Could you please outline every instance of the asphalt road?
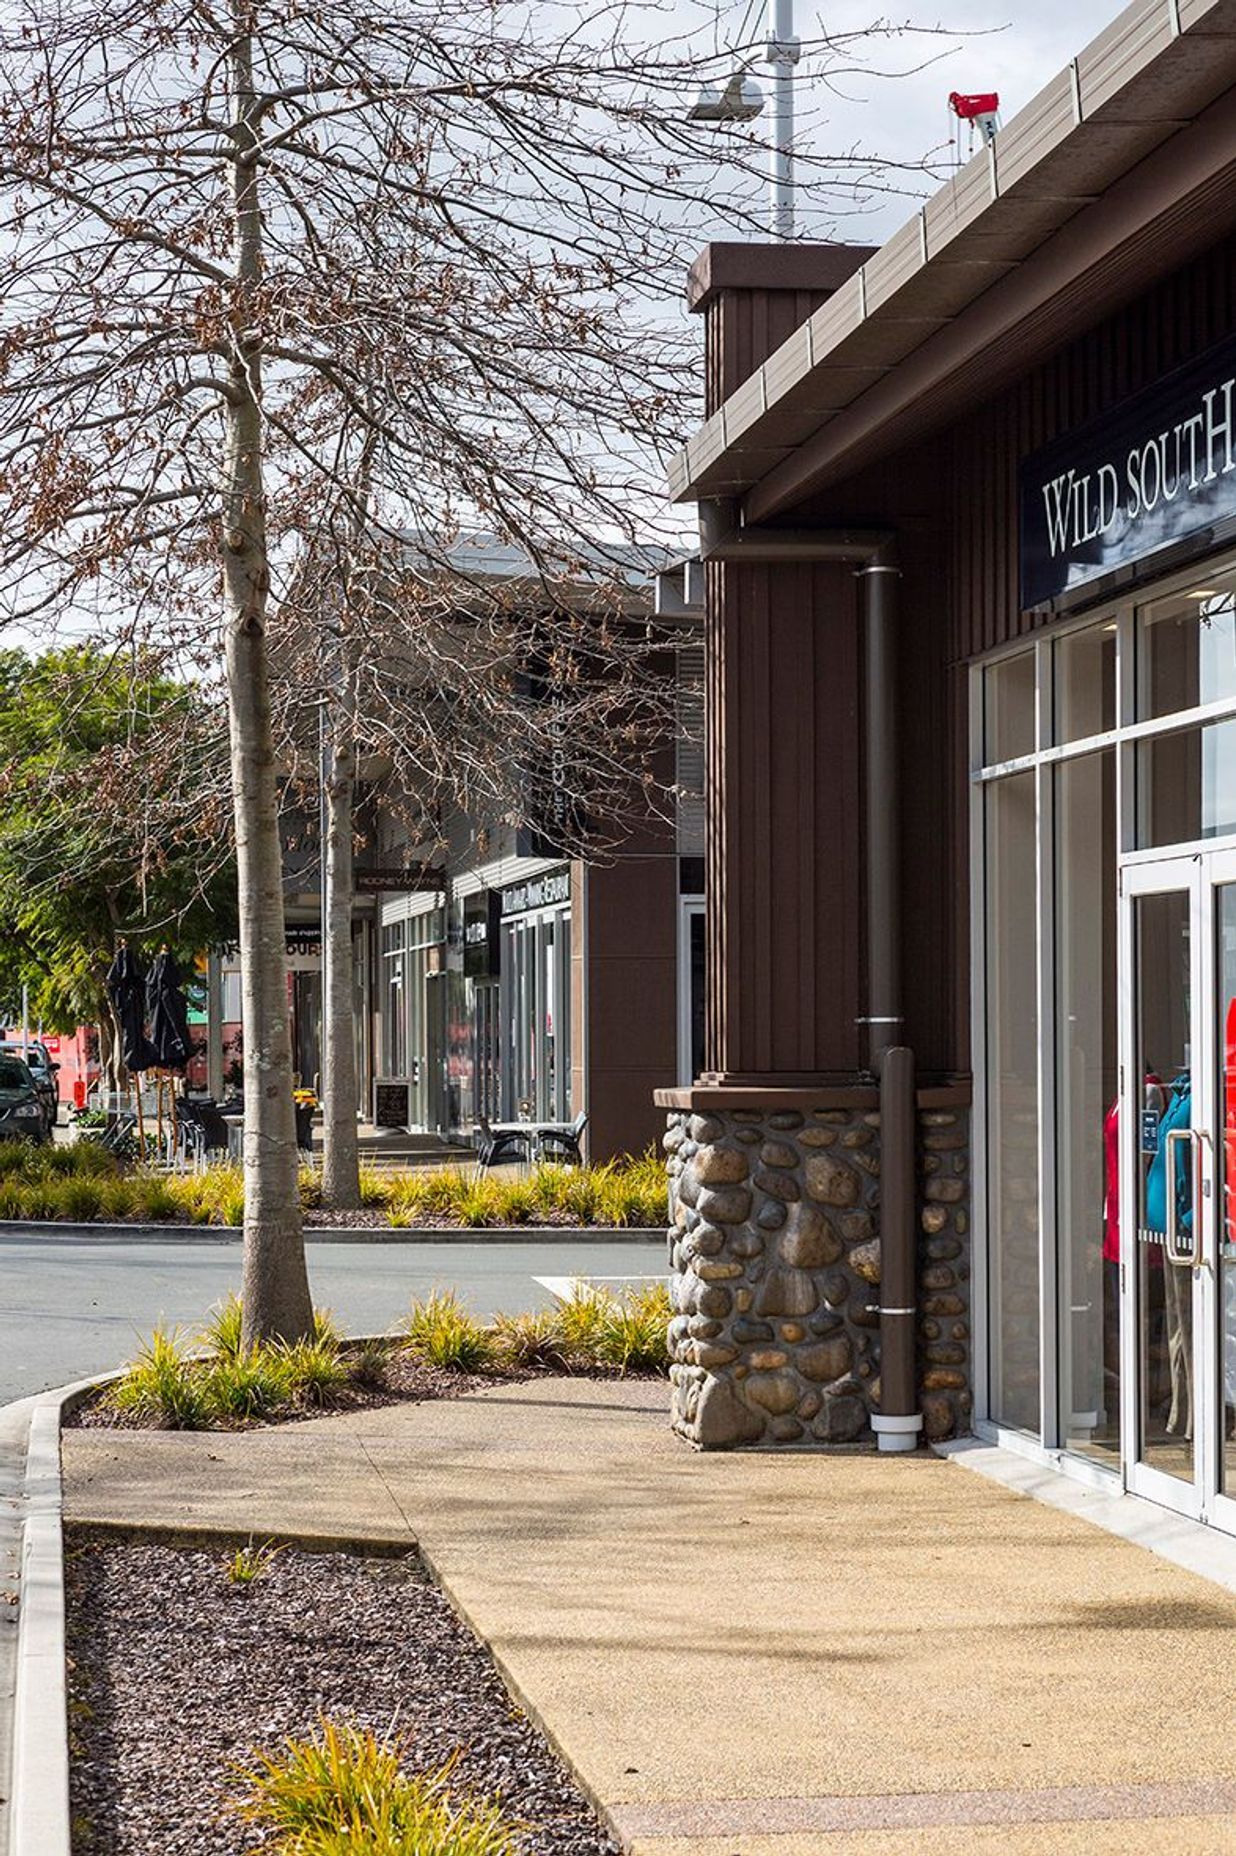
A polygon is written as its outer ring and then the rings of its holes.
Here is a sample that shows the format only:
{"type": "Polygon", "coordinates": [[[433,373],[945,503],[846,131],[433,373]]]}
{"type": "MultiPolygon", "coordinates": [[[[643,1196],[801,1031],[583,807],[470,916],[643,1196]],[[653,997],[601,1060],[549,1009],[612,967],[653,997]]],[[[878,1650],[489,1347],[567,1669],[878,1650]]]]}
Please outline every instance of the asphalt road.
{"type": "MultiPolygon", "coordinates": [[[[211,1305],[240,1284],[241,1253],[238,1238],[205,1238],[177,1242],[58,1238],[49,1234],[36,1239],[0,1237],[0,1403],[120,1365],[158,1322],[194,1331],[211,1305]]],[[[651,1278],[665,1272],[662,1243],[572,1244],[569,1239],[551,1244],[408,1244],[312,1243],[307,1247],[314,1302],[330,1308],[346,1332],[376,1332],[395,1325],[411,1300],[438,1288],[454,1288],[478,1315],[548,1306],[551,1294],[536,1278],[651,1278]]]]}

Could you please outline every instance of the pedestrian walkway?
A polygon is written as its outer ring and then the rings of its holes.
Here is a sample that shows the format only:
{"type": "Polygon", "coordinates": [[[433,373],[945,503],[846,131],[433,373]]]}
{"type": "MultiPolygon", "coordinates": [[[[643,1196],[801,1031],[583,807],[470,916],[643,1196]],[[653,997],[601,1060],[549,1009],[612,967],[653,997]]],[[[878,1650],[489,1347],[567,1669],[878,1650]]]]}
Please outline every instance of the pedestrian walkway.
{"type": "Polygon", "coordinates": [[[457,1401],[390,1408],[242,1435],[68,1433],[64,1443],[69,1519],[418,1541],[438,1576],[636,1856],[954,1856],[1035,1851],[1206,1856],[1236,1850],[1236,1737],[1232,1729],[1236,1597],[1131,1543],[932,1456],[692,1455],[669,1435],[662,1384],[551,1380],[492,1389],[457,1401]]]}

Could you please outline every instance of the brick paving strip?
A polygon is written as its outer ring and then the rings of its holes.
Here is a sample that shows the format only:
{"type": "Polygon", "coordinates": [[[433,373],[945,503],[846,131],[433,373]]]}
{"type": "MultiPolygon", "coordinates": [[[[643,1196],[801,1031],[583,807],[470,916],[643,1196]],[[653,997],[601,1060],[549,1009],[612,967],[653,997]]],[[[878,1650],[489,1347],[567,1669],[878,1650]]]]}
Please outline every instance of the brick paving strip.
{"type": "Polygon", "coordinates": [[[1183,1783],[864,1796],[720,1800],[716,1802],[613,1807],[610,1818],[624,1841],[646,1838],[692,1838],[761,1835],[767,1837],[814,1831],[821,1833],[935,1828],[949,1826],[1039,1824],[1096,1821],[1195,1818],[1236,1813],[1236,1782],[1201,1780],[1183,1783]]]}

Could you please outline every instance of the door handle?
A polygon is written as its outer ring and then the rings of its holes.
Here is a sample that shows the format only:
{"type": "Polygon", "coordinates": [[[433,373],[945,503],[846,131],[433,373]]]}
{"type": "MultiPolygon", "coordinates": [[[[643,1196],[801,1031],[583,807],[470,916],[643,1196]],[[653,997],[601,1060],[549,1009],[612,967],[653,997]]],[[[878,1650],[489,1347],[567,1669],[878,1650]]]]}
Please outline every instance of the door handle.
{"type": "Polygon", "coordinates": [[[1200,1148],[1191,1129],[1175,1129],[1168,1133],[1165,1140],[1166,1202],[1166,1226],[1164,1250],[1167,1262],[1179,1268],[1196,1268],[1201,1262],[1200,1243],[1201,1229],[1200,1206],[1200,1148]],[[1190,1176],[1192,1184],[1193,1204],[1192,1226],[1187,1247],[1182,1246],[1179,1209],[1177,1201],[1177,1175],[1176,1148],[1179,1143],[1189,1143],[1193,1150],[1194,1162],[1190,1176]]]}

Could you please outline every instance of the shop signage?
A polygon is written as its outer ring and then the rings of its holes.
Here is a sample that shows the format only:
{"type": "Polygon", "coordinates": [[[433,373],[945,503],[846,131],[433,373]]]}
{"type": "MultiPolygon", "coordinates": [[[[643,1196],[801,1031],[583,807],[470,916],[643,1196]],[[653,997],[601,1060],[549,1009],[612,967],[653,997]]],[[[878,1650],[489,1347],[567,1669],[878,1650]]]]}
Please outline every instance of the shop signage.
{"type": "Polygon", "coordinates": [[[484,891],[465,897],[463,905],[463,972],[470,978],[491,978],[499,973],[499,920],[500,898],[495,891],[484,891]]]}
{"type": "MultiPolygon", "coordinates": [[[[321,929],[318,923],[305,924],[285,924],[285,942],[286,952],[289,957],[320,957],[322,949],[321,929]]],[[[214,951],[222,961],[235,962],[239,954],[239,942],[217,943],[214,951]]]]}
{"type": "Polygon", "coordinates": [[[357,868],[354,873],[354,886],[357,894],[371,894],[440,891],[444,885],[444,875],[441,869],[419,863],[399,867],[357,868]]]}
{"type": "Polygon", "coordinates": [[[390,1129],[407,1129],[410,1121],[410,1080],[406,1079],[375,1079],[373,1122],[375,1127],[390,1129]]]}
{"type": "Polygon", "coordinates": [[[1022,609],[1041,607],[1062,594],[1236,517],[1236,339],[1229,340],[1087,425],[1070,432],[1022,462],[1020,474],[1022,609]]]}
{"type": "Polygon", "coordinates": [[[503,889],[501,893],[501,913],[504,917],[564,902],[570,901],[570,871],[566,868],[530,878],[503,889]]]}

